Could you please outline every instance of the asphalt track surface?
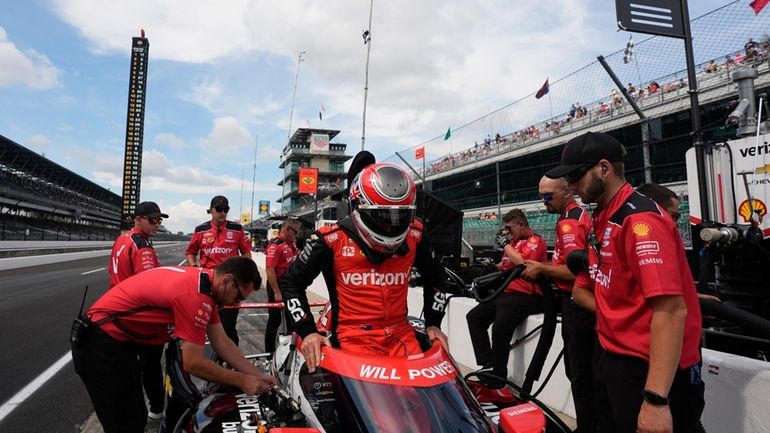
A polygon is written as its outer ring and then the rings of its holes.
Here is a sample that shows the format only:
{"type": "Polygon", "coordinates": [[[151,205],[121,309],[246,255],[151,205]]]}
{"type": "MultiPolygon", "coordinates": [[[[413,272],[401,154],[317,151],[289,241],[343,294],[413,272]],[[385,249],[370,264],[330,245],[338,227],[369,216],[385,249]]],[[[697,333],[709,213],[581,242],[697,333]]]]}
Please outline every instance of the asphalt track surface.
{"type": "MultiPolygon", "coordinates": [[[[0,273],[0,404],[4,404],[70,351],[69,336],[72,321],[79,310],[85,286],[89,286],[86,302],[86,308],[105,292],[110,281],[107,272],[108,256],[4,271],[0,273]]],[[[71,360],[62,368],[0,421],[0,432],[18,433],[57,432],[70,433],[79,431],[94,411],[84,386],[74,371],[71,360]]],[[[184,259],[185,245],[157,247],[160,262],[164,265],[177,265],[184,259]]],[[[248,321],[249,328],[264,329],[265,318],[262,312],[243,311],[239,323],[248,321]]],[[[256,301],[266,297],[262,289],[251,299],[256,301]]],[[[262,350],[260,337],[257,350],[262,350]]]]}

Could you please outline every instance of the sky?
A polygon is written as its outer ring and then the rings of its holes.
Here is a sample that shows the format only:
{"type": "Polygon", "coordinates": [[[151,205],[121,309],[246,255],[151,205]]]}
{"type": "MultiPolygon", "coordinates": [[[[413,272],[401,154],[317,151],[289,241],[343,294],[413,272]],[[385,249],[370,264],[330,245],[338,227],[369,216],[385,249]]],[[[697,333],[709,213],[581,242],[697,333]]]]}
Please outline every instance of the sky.
{"type": "MultiPolygon", "coordinates": [[[[170,217],[163,224],[173,232],[188,232],[205,220],[211,196],[222,194],[230,199],[230,219],[238,220],[239,211],[250,212],[259,200],[272,200],[271,210],[279,210],[280,155],[287,141],[295,78],[299,76],[291,126],[341,130],[335,142],[346,143],[351,156],[360,149],[367,47],[361,35],[368,25],[370,0],[229,0],[222,2],[198,0],[0,0],[0,134],[119,194],[121,187],[131,41],[143,28],[150,43],[146,105],[141,200],[155,200],[170,217]],[[304,50],[303,61],[298,65],[298,54],[304,50]]],[[[463,124],[536,91],[547,76],[553,81],[593,61],[598,54],[608,54],[623,48],[629,36],[617,30],[613,0],[504,1],[374,0],[372,10],[371,47],[366,125],[366,148],[380,160],[446,132],[447,126],[463,124]]],[[[690,17],[696,17],[729,2],[725,0],[690,1],[690,17]]]]}

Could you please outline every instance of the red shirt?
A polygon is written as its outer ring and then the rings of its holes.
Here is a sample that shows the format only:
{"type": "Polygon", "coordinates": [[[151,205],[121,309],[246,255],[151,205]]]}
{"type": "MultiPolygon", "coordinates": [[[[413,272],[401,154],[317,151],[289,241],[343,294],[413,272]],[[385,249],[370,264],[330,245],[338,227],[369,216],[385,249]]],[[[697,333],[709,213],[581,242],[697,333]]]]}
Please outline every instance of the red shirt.
{"type": "Polygon", "coordinates": [[[118,237],[115,242],[112,249],[108,271],[110,276],[110,287],[114,286],[123,280],[137,273],[160,266],[160,264],[151,241],[147,237],[144,233],[136,228],[132,229],[118,237]]]}
{"type": "Polygon", "coordinates": [[[300,253],[295,243],[287,241],[279,236],[272,239],[269,243],[265,251],[266,259],[266,268],[274,268],[276,273],[276,278],[280,279],[294,260],[300,253]]]}
{"type": "Polygon", "coordinates": [[[590,280],[587,273],[579,274],[577,284],[581,287],[593,286],[597,309],[597,331],[602,347],[609,352],[641,358],[649,362],[650,350],[650,325],[652,317],[652,306],[646,301],[654,296],[668,295],[683,296],[688,313],[685,320],[684,337],[679,364],[679,368],[686,368],[700,361],[699,344],[701,333],[701,315],[694,283],[690,272],[681,238],[672,220],[650,199],[636,192],[629,184],[625,184],[605,208],[599,208],[594,214],[594,225],[600,252],[600,259],[594,254],[589,255],[590,280]]]}
{"type": "MultiPolygon", "coordinates": [[[[554,252],[552,258],[552,266],[556,266],[565,265],[568,254],[574,250],[582,251],[585,247],[591,227],[591,219],[587,211],[573,201],[567,207],[558,219],[556,229],[556,240],[554,246],[554,252]]],[[[554,279],[554,284],[561,290],[571,292],[574,282],[554,279]]]]}
{"type": "Polygon", "coordinates": [[[230,257],[241,255],[246,252],[250,252],[252,248],[250,239],[247,233],[245,233],[241,224],[228,221],[220,227],[218,227],[209,221],[196,227],[194,233],[186,251],[186,254],[196,255],[200,252],[199,266],[208,269],[212,269],[230,257]]]}
{"type": "Polygon", "coordinates": [[[184,267],[159,267],[141,273],[116,285],[97,300],[87,313],[93,322],[105,321],[99,325],[103,331],[118,340],[157,345],[166,343],[172,334],[181,339],[198,344],[204,344],[208,324],[220,322],[216,304],[210,295],[212,271],[199,268],[184,267]],[[147,307],[151,308],[106,321],[107,316],[117,314],[147,307]]]}
{"type": "MultiPolygon", "coordinates": [[[[542,262],[546,261],[547,257],[547,247],[542,237],[530,230],[523,238],[517,241],[512,241],[513,248],[521,255],[524,260],[532,260],[542,262]]],[[[504,291],[507,293],[517,292],[532,295],[542,296],[542,292],[536,283],[527,281],[522,278],[515,278],[504,291]]],[[[515,266],[504,251],[501,266],[502,270],[506,270],[515,266]]]]}

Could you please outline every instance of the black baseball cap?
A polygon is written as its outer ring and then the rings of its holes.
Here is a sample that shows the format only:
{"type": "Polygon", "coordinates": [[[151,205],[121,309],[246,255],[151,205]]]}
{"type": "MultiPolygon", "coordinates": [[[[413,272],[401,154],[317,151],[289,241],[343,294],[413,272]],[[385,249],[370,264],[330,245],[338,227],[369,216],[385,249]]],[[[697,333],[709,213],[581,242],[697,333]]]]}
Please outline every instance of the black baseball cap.
{"type": "Polygon", "coordinates": [[[561,178],[570,173],[581,168],[594,165],[604,158],[610,162],[621,162],[626,154],[625,147],[616,139],[610,135],[603,133],[587,132],[587,133],[574,138],[565,144],[559,165],[545,173],[546,177],[553,179],[561,178]]]}
{"type": "Polygon", "coordinates": [[[218,196],[213,197],[210,204],[210,208],[215,208],[219,206],[225,206],[229,207],[229,202],[227,198],[221,195],[216,195],[218,196]]]}
{"type": "Polygon", "coordinates": [[[159,207],[155,202],[149,201],[139,203],[136,207],[135,214],[136,217],[143,217],[147,218],[158,217],[166,218],[170,217],[166,214],[162,213],[159,207]]]}

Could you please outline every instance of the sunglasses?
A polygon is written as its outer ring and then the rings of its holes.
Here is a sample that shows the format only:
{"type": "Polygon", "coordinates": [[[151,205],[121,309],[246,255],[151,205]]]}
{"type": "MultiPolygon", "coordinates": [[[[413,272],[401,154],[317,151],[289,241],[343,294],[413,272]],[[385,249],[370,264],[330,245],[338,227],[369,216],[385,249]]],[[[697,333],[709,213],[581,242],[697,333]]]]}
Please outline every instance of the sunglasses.
{"type": "Polygon", "coordinates": [[[153,225],[160,224],[163,220],[163,218],[161,217],[142,217],[145,219],[151,224],[153,225]]]}
{"type": "Polygon", "coordinates": [[[234,277],[232,281],[235,286],[237,291],[237,296],[236,294],[235,302],[236,304],[240,304],[241,302],[245,301],[246,298],[241,291],[241,290],[236,280],[235,281],[234,277]]]}
{"type": "Polygon", "coordinates": [[[670,216],[676,224],[677,222],[678,224],[680,217],[681,219],[681,212],[668,212],[670,216]]]}
{"type": "Polygon", "coordinates": [[[564,189],[562,189],[560,190],[555,192],[551,192],[542,194],[540,194],[540,198],[545,202],[549,202],[553,200],[555,194],[559,192],[564,191],[564,189]]]}
{"type": "Polygon", "coordinates": [[[590,169],[597,164],[590,165],[586,164],[571,172],[564,176],[566,181],[571,184],[576,183],[585,176],[585,175],[590,169]]]}
{"type": "Polygon", "coordinates": [[[230,209],[230,207],[228,206],[218,206],[214,208],[215,211],[221,213],[228,213],[230,209]]]}

